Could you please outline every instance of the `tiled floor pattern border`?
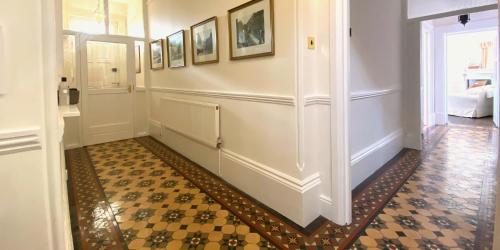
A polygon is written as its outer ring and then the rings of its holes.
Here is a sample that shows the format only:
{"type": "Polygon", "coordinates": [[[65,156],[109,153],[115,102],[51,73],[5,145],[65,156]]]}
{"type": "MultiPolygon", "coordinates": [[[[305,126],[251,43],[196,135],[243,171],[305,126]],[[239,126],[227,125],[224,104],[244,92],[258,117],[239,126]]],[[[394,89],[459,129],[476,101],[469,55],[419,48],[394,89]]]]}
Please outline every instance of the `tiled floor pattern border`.
{"type": "MultiPolygon", "coordinates": [[[[374,233],[373,228],[386,223],[378,217],[384,214],[386,209],[394,205],[393,201],[408,190],[407,186],[414,182],[422,181],[413,175],[403,188],[399,189],[421,161],[421,154],[416,151],[408,151],[398,160],[388,167],[386,171],[363,190],[353,200],[353,208],[354,222],[351,226],[340,227],[332,223],[324,223],[310,234],[305,234],[294,227],[280,217],[275,215],[265,207],[240,192],[217,177],[166,147],[157,141],[149,137],[137,138],[138,142],[175,169],[202,190],[212,197],[225,208],[232,212],[262,235],[281,248],[299,249],[334,248],[347,248],[361,233],[361,237],[356,242],[353,248],[369,248],[374,242],[367,240],[371,237],[367,232],[374,233]],[[376,216],[375,220],[364,230],[365,226],[376,216]],[[398,194],[391,200],[394,193],[399,190],[398,194]],[[383,207],[384,209],[380,215],[377,214],[383,207]],[[384,204],[391,199],[385,208],[384,204]],[[366,246],[363,241],[369,241],[366,246]]],[[[477,223],[494,221],[494,208],[490,208],[492,203],[494,207],[494,194],[484,200],[488,208],[483,213],[484,219],[477,223]]],[[[81,149],[68,153],[71,165],[82,165],[82,158],[85,166],[86,151],[81,149]]],[[[483,238],[478,240],[485,248],[481,249],[488,249],[493,225],[489,223],[481,234],[483,238]]],[[[377,243],[379,247],[396,246],[391,239],[382,235],[382,243],[387,243],[386,245],[377,243]]],[[[427,247],[439,246],[444,247],[444,245],[433,245],[433,241],[422,242],[420,246],[427,247]]],[[[490,185],[486,193],[494,193],[494,185],[490,185]]],[[[433,132],[442,136],[449,131],[433,132]]],[[[427,144],[439,146],[439,140],[427,144]]],[[[113,230],[103,230],[100,235],[106,235],[102,232],[113,232],[113,230]]],[[[108,240],[114,238],[109,236],[104,238],[108,240]]],[[[404,249],[404,245],[399,242],[399,246],[404,249]]],[[[494,178],[488,182],[494,183],[494,178]]],[[[81,192],[77,188],[76,193],[81,192]]],[[[404,231],[396,231],[400,233],[404,231]]]]}
{"type": "Polygon", "coordinates": [[[150,137],[144,137],[135,139],[168,164],[176,169],[226,208],[239,216],[241,220],[252,226],[258,232],[280,248],[295,249],[319,249],[347,248],[354,241],[356,237],[382,208],[413,172],[420,162],[420,152],[409,150],[393,163],[379,176],[371,183],[366,186],[357,196],[353,197],[353,224],[346,226],[340,226],[328,221],[324,223],[311,233],[307,235],[297,229],[287,221],[277,216],[266,207],[256,202],[251,198],[199,166],[150,137]]]}
{"type": "Polygon", "coordinates": [[[73,229],[77,229],[80,242],[75,242],[75,248],[107,250],[116,249],[128,249],[122,237],[113,213],[104,193],[87,152],[84,148],[80,148],[66,151],[67,166],[69,179],[68,184],[70,186],[69,191],[70,200],[75,203],[71,207],[76,210],[70,213],[78,218],[72,218],[72,224],[76,221],[77,225],[72,225],[73,229]]]}

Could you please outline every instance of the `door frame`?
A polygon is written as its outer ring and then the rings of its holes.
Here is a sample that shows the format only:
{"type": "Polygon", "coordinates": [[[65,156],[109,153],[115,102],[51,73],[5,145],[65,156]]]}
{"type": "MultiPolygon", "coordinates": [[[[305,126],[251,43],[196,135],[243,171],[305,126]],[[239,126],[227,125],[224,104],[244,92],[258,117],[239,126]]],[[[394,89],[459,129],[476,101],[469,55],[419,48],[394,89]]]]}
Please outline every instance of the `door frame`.
{"type": "Polygon", "coordinates": [[[350,224],[352,221],[352,199],[351,176],[350,135],[350,106],[351,102],[350,85],[350,0],[330,0],[330,59],[331,63],[330,68],[330,96],[331,100],[330,117],[330,124],[331,176],[332,183],[331,188],[333,210],[331,214],[332,221],[340,225],[350,224]]]}
{"type": "MultiPolygon", "coordinates": [[[[407,56],[409,53],[413,54],[417,49],[420,55],[421,48],[421,22],[445,17],[456,16],[468,13],[480,12],[490,10],[495,10],[500,11],[497,4],[459,10],[416,18],[408,19],[406,23],[405,37],[411,37],[411,39],[418,39],[418,43],[408,43],[407,50],[407,56]]],[[[423,141],[420,136],[412,136],[416,134],[420,135],[420,131],[422,131],[422,111],[420,103],[423,101],[420,91],[416,92],[418,103],[419,104],[413,102],[407,105],[404,111],[408,114],[407,120],[406,130],[405,147],[421,150],[423,141]],[[415,110],[412,106],[416,104],[418,105],[418,112],[412,112],[415,110]]],[[[405,63],[407,77],[412,75],[411,79],[407,78],[406,81],[417,84],[419,88],[423,82],[420,73],[414,73],[421,71],[420,57],[418,58],[408,58],[405,63]]],[[[409,85],[407,85],[407,92],[416,90],[409,85]]],[[[500,88],[497,88],[497,94],[500,93],[500,88]]],[[[438,118],[436,116],[436,122],[439,123],[438,118]]],[[[500,25],[499,27],[499,33],[500,31],[500,25]]]]}
{"type": "Polygon", "coordinates": [[[422,22],[421,44],[421,75],[423,83],[421,87],[421,94],[424,101],[421,102],[422,116],[422,123],[421,125],[422,129],[426,126],[431,127],[436,125],[435,95],[435,85],[434,72],[435,68],[434,41],[434,32],[433,28],[426,23],[422,22]]]}
{"type": "Polygon", "coordinates": [[[129,83],[132,89],[131,94],[131,103],[130,112],[132,112],[133,136],[134,138],[137,133],[135,123],[135,119],[136,115],[135,110],[135,102],[136,80],[134,67],[135,69],[135,41],[143,41],[146,49],[146,42],[144,38],[132,37],[116,35],[95,35],[72,31],[64,30],[63,35],[74,35],[75,39],[76,49],[75,53],[76,67],[75,81],[77,82],[77,87],[81,92],[81,99],[78,105],[81,112],[79,124],[79,137],[80,146],[86,146],[87,144],[84,130],[87,120],[87,108],[86,108],[88,89],[83,82],[88,77],[83,75],[84,73],[84,64],[87,57],[82,56],[82,50],[86,48],[86,41],[92,41],[105,42],[127,44],[127,67],[129,83]]]}

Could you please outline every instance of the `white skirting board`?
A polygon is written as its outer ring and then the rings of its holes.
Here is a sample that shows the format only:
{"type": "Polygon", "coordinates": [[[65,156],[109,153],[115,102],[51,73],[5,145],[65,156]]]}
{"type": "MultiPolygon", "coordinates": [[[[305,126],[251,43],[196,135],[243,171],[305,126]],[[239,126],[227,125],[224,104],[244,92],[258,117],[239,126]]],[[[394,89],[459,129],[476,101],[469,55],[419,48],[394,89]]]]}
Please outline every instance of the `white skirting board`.
{"type": "Polygon", "coordinates": [[[404,139],[404,147],[407,148],[418,150],[421,150],[422,148],[422,135],[420,134],[410,133],[406,133],[404,139]]]}
{"type": "Polygon", "coordinates": [[[300,180],[250,159],[226,149],[214,149],[162,127],[157,121],[150,121],[150,131],[151,135],[166,145],[217,175],[244,192],[295,222],[302,226],[306,226],[319,216],[321,208],[319,198],[321,181],[318,173],[312,175],[300,180]]]}
{"type": "Polygon", "coordinates": [[[149,125],[149,134],[154,137],[158,138],[162,136],[161,131],[161,123],[158,121],[154,120],[150,120],[149,125]]]}
{"type": "Polygon", "coordinates": [[[221,159],[221,177],[236,187],[290,219],[296,223],[304,227],[317,218],[320,213],[319,192],[321,181],[317,173],[300,180],[280,172],[227,150],[222,150],[221,159]]]}
{"type": "Polygon", "coordinates": [[[374,173],[396,155],[403,149],[403,134],[402,130],[397,130],[388,135],[380,140],[357,153],[352,156],[351,161],[351,167],[352,189],[356,188],[360,184],[374,173]]]}

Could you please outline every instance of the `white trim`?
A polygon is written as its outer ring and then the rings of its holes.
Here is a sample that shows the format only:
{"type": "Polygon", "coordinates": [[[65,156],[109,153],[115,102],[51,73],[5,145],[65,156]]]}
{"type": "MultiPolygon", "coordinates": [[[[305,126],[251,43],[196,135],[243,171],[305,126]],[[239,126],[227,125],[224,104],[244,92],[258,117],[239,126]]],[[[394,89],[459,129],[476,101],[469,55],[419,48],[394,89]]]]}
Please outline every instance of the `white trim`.
{"type": "Polygon", "coordinates": [[[4,154],[8,154],[28,151],[41,149],[40,134],[40,128],[28,128],[24,129],[10,131],[0,131],[0,155],[4,154]]]}
{"type": "MultiPolygon", "coordinates": [[[[363,91],[361,91],[351,93],[351,100],[353,101],[363,99],[372,98],[385,95],[401,92],[401,90],[399,89],[387,89],[383,90],[363,91]]],[[[321,95],[323,96],[307,96],[303,99],[305,99],[305,106],[320,105],[331,105],[331,99],[333,99],[329,96],[325,96],[321,95]]]]}
{"type": "Polygon", "coordinates": [[[149,135],[149,133],[145,131],[141,132],[137,132],[136,134],[136,137],[144,137],[149,135]]]}
{"type": "Polygon", "coordinates": [[[144,87],[135,87],[135,92],[146,92],[146,88],[144,87]]]}
{"type": "Polygon", "coordinates": [[[398,89],[394,89],[392,88],[390,89],[378,90],[364,91],[360,91],[351,93],[351,99],[352,101],[364,99],[377,97],[380,96],[387,95],[400,92],[402,90],[398,89]]]}
{"type": "Polygon", "coordinates": [[[304,20],[302,11],[304,8],[304,1],[293,1],[296,18],[294,19],[295,35],[295,46],[296,46],[294,55],[295,59],[295,95],[297,99],[297,105],[295,106],[296,120],[296,158],[296,166],[299,171],[303,171],[305,168],[305,135],[305,117],[304,82],[305,84],[304,75],[304,56],[305,44],[303,44],[302,34],[304,25],[304,20]]]}
{"type": "Polygon", "coordinates": [[[351,166],[357,164],[368,156],[381,149],[403,135],[403,131],[404,130],[400,129],[391,133],[385,137],[356,153],[352,155],[351,160],[351,166]]]}
{"type": "Polygon", "coordinates": [[[322,105],[331,105],[331,97],[329,96],[307,96],[303,99],[305,99],[305,106],[322,105]]]}
{"type": "Polygon", "coordinates": [[[331,198],[325,195],[320,195],[320,201],[324,203],[329,206],[333,206],[333,202],[331,198]]]}
{"type": "Polygon", "coordinates": [[[404,141],[403,136],[403,129],[397,129],[388,135],[356,153],[351,157],[351,174],[352,188],[355,188],[372,175],[398,154],[403,148],[404,141]]]}
{"type": "Polygon", "coordinates": [[[301,180],[294,177],[288,175],[275,169],[257,162],[238,154],[231,151],[225,148],[221,149],[222,157],[233,161],[253,171],[265,176],[286,186],[289,188],[302,194],[319,185],[321,182],[319,173],[315,173],[301,180]]]}
{"type": "Polygon", "coordinates": [[[160,87],[151,87],[149,91],[157,92],[177,94],[208,97],[226,99],[255,102],[276,104],[278,105],[295,106],[295,97],[291,96],[269,95],[235,92],[210,91],[202,90],[196,90],[180,89],[160,87]]]}
{"type": "Polygon", "coordinates": [[[151,125],[159,127],[161,127],[161,122],[153,119],[150,119],[150,121],[151,125]]]}
{"type": "Polygon", "coordinates": [[[446,125],[448,122],[448,114],[444,113],[442,113],[436,112],[435,115],[435,123],[438,125],[446,125]]]}
{"type": "Polygon", "coordinates": [[[150,119],[149,121],[148,132],[149,130],[149,135],[162,137],[163,136],[162,125],[161,127],[161,122],[153,119],[150,119]]]}
{"type": "Polygon", "coordinates": [[[335,205],[329,213],[324,215],[337,224],[342,225],[350,224],[352,220],[351,172],[350,163],[350,105],[351,101],[350,90],[350,39],[349,35],[350,23],[350,13],[349,0],[331,0],[330,3],[330,41],[330,95],[332,99],[332,105],[330,118],[331,130],[330,136],[331,152],[331,184],[330,188],[332,196],[332,201],[335,205]]]}
{"type": "Polygon", "coordinates": [[[65,145],[64,149],[67,150],[72,149],[81,148],[81,145],[76,143],[72,144],[65,145]]]}

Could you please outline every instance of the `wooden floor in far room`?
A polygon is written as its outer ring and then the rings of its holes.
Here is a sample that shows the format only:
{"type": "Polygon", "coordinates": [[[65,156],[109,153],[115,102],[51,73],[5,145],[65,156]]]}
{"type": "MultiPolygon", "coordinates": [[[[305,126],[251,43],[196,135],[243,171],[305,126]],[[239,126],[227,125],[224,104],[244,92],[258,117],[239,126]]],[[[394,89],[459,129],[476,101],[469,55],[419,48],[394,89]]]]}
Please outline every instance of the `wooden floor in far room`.
{"type": "Polygon", "coordinates": [[[493,119],[492,116],[485,117],[479,118],[470,118],[454,116],[449,115],[448,118],[449,124],[454,125],[464,125],[482,127],[494,127],[493,119]]]}

